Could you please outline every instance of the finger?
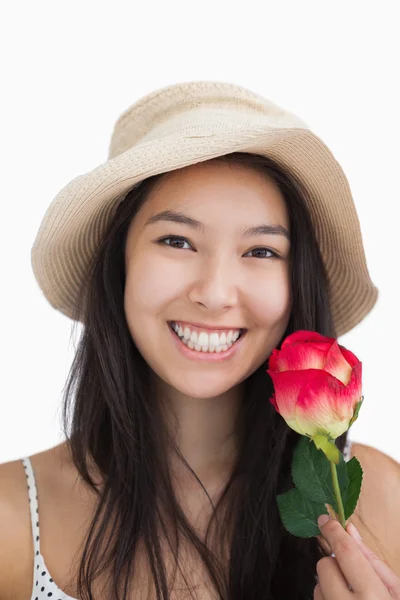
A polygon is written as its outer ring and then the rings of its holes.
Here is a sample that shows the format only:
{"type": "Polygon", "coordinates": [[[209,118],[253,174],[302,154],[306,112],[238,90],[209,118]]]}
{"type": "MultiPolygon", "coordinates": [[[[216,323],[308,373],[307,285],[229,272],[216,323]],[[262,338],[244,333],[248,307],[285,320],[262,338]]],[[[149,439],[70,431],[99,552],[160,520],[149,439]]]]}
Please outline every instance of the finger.
{"type": "Polygon", "coordinates": [[[348,583],[355,593],[359,593],[370,590],[371,586],[376,591],[386,592],[383,582],[371,565],[369,561],[361,551],[360,546],[343,528],[339,522],[331,519],[321,526],[320,530],[334,552],[339,567],[348,583]]]}
{"type": "Polygon", "coordinates": [[[329,544],[322,535],[321,536],[317,536],[317,541],[318,539],[319,543],[327,555],[331,555],[333,551],[332,550],[329,544]]]}
{"type": "Polygon", "coordinates": [[[385,562],[368,547],[362,540],[357,538],[357,531],[355,527],[352,523],[348,523],[346,529],[349,534],[358,544],[361,551],[385,585],[392,594],[396,594],[400,596],[400,579],[385,562]]]}
{"type": "Polygon", "coordinates": [[[330,557],[324,557],[318,561],[316,566],[318,577],[318,582],[321,587],[322,594],[326,600],[346,600],[354,597],[351,591],[351,589],[338,564],[336,558],[330,557]]]}

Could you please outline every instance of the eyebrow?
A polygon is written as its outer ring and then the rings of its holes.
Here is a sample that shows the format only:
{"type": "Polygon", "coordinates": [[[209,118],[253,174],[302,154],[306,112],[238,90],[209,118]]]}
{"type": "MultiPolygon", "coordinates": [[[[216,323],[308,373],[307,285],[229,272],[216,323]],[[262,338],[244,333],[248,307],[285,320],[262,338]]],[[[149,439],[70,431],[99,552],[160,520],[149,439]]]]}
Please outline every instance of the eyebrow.
{"type": "MultiPolygon", "coordinates": [[[[166,210],[152,216],[146,221],[145,226],[161,221],[165,221],[174,222],[187,225],[200,232],[205,233],[205,227],[201,222],[190,217],[181,212],[166,210]]],[[[247,228],[243,228],[240,232],[241,236],[248,237],[252,237],[265,234],[280,235],[286,237],[290,242],[290,235],[287,229],[281,225],[263,224],[247,228]]]]}

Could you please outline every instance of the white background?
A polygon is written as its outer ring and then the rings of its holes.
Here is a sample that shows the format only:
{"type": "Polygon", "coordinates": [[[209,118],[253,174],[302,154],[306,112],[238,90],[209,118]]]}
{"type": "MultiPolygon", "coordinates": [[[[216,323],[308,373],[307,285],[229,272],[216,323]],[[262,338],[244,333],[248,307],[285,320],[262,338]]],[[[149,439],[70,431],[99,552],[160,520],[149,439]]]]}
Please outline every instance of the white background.
{"type": "Polygon", "coordinates": [[[362,360],[364,403],[358,420],[351,429],[351,439],[377,448],[400,461],[399,422],[400,415],[399,368],[399,153],[400,115],[398,3],[355,1],[263,1],[141,2],[46,2],[8,2],[0,18],[1,92],[0,96],[1,166],[1,304],[2,332],[0,430],[0,463],[38,452],[61,442],[60,423],[61,393],[72,358],[71,321],[50,307],[36,283],[30,264],[30,251],[42,217],[57,192],[72,179],[105,161],[113,126],[120,114],[140,97],[161,86],[184,81],[206,79],[231,82],[248,87],[300,116],[329,146],[347,174],[359,214],[370,274],[380,291],[379,303],[362,323],[339,340],[362,360]]]}

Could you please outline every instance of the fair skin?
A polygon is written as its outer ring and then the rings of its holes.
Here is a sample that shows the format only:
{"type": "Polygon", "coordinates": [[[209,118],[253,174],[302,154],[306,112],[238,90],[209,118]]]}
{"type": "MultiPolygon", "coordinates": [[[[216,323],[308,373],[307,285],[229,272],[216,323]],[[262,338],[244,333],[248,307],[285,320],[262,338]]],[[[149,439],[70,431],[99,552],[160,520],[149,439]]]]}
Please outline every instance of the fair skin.
{"type": "MultiPolygon", "coordinates": [[[[290,236],[261,233],[251,238],[243,236],[243,230],[267,224],[281,226],[289,233],[289,218],[284,199],[275,183],[249,168],[232,169],[227,164],[201,163],[171,173],[156,187],[132,223],[128,235],[126,253],[125,313],[132,338],[155,374],[159,397],[167,411],[175,417],[177,443],[185,458],[206,486],[215,486],[215,482],[222,479],[237,451],[233,425],[243,393],[242,383],[265,361],[281,338],[287,326],[291,310],[290,267],[290,236]],[[190,326],[196,323],[202,331],[212,333],[211,327],[247,330],[236,353],[224,361],[210,362],[182,353],[167,324],[171,321],[190,326]],[[164,219],[148,222],[164,211],[182,214],[197,222],[197,227],[164,219]],[[272,255],[266,248],[278,252],[279,258],[264,258],[272,255]],[[177,240],[167,236],[180,236],[185,239],[177,240]]],[[[340,526],[324,526],[322,533],[338,557],[318,564],[319,581],[313,596],[319,600],[340,600],[354,595],[348,588],[348,582],[362,599],[400,597],[400,578],[386,565],[377,567],[373,557],[360,549],[340,526]]],[[[178,482],[185,481],[184,470],[177,472],[178,482]]]]}
{"type": "Polygon", "coordinates": [[[317,572],[319,581],[314,590],[314,600],[351,600],[355,597],[361,600],[379,600],[400,599],[400,577],[357,536],[357,531],[352,523],[348,524],[345,531],[338,521],[332,519],[320,524],[321,532],[330,549],[334,552],[335,557],[325,557],[317,563],[317,572]]]}
{"type": "MultiPolygon", "coordinates": [[[[291,292],[289,282],[290,241],[284,236],[261,233],[250,237],[241,235],[240,229],[261,225],[278,225],[290,229],[284,200],[273,183],[252,170],[214,163],[202,163],[169,174],[155,189],[130,226],[126,250],[127,276],[125,294],[125,310],[130,333],[154,373],[158,394],[180,450],[211,495],[216,495],[228,474],[237,449],[233,424],[242,395],[244,380],[263,363],[284,334],[291,310],[291,292]],[[213,362],[196,360],[183,353],[168,325],[171,319],[212,325],[246,328],[246,334],[236,342],[238,351],[225,360],[213,362]],[[167,209],[181,212],[202,224],[204,229],[195,229],[186,224],[162,221],[146,225],[147,220],[167,209]],[[156,241],[169,235],[185,237],[186,243],[171,239],[163,245],[156,241]],[[257,248],[270,248],[282,257],[276,260],[268,251],[257,248]]],[[[400,467],[394,460],[374,448],[354,443],[351,452],[358,457],[364,472],[360,501],[352,518],[363,536],[366,548],[349,544],[354,540],[337,524],[323,526],[322,535],[337,558],[326,557],[318,562],[317,570],[321,582],[314,590],[315,600],[341,600],[354,597],[344,580],[352,584],[358,599],[367,600],[399,597],[387,590],[394,590],[400,575],[400,521],[398,515],[400,500],[400,467]],[[373,549],[386,563],[372,557],[368,548],[373,549]]],[[[41,550],[52,578],[61,589],[76,598],[75,575],[70,565],[76,564],[98,500],[81,482],[66,443],[31,456],[39,498],[41,550]]],[[[0,600],[24,600],[32,595],[33,547],[25,473],[20,459],[0,465],[0,600]]],[[[187,492],[184,507],[193,525],[204,506],[199,500],[199,485],[173,462],[174,481],[187,492]]],[[[187,573],[200,577],[192,583],[202,583],[198,557],[192,555],[185,565],[187,573]]],[[[133,597],[139,600],[149,600],[138,584],[133,597]]],[[[206,584],[201,590],[201,600],[208,600],[212,597],[206,584]]],[[[103,598],[101,578],[94,597],[103,598]]],[[[138,561],[138,573],[146,573],[146,564],[138,561]]]]}
{"type": "Polygon", "coordinates": [[[289,219],[284,199],[275,183],[251,169],[215,163],[201,163],[171,173],[154,189],[131,224],[126,245],[126,272],[125,309],[128,325],[135,343],[155,374],[159,398],[163,399],[167,414],[175,418],[178,428],[175,432],[175,438],[183,455],[206,486],[218,483],[228,469],[236,450],[233,426],[243,391],[242,382],[263,363],[280,340],[287,326],[291,308],[291,294],[289,278],[290,242],[285,235],[260,232],[252,236],[242,234],[243,229],[263,225],[279,225],[289,231],[289,219]],[[247,330],[239,350],[229,359],[213,363],[184,356],[177,347],[168,324],[170,320],[202,325],[201,329],[207,332],[209,327],[247,330]],[[149,219],[166,210],[181,213],[202,224],[198,229],[187,224],[161,220],[145,225],[149,219]],[[172,239],[159,243],[160,238],[173,235],[185,237],[184,241],[172,239]],[[275,259],[268,248],[280,255],[275,259]]]}

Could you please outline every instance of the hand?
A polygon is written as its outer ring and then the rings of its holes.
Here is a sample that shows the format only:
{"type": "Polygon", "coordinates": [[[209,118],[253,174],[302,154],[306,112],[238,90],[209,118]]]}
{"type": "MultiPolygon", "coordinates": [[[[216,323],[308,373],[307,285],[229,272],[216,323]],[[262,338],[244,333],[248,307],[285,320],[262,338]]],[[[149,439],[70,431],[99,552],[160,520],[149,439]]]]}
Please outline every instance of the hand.
{"type": "Polygon", "coordinates": [[[313,600],[352,600],[356,597],[360,600],[400,600],[400,578],[391,570],[389,566],[362,542],[357,540],[355,527],[349,523],[345,531],[338,521],[330,519],[319,528],[335,557],[324,557],[317,562],[317,571],[319,582],[314,589],[313,600]]]}

